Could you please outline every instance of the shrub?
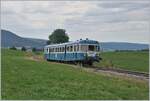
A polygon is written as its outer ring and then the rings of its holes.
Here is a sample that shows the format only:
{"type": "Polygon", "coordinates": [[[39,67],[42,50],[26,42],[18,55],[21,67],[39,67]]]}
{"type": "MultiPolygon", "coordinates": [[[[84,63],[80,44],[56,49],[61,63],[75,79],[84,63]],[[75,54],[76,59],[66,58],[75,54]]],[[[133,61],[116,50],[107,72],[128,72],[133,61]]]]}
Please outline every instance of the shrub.
{"type": "Polygon", "coordinates": [[[14,46],[9,49],[13,50],[17,50],[15,46],[14,46]]]}
{"type": "Polygon", "coordinates": [[[26,48],[24,47],[23,46],[21,50],[23,51],[26,51],[26,48]]]}
{"type": "Polygon", "coordinates": [[[36,48],[32,48],[32,52],[36,52],[36,48]]]}

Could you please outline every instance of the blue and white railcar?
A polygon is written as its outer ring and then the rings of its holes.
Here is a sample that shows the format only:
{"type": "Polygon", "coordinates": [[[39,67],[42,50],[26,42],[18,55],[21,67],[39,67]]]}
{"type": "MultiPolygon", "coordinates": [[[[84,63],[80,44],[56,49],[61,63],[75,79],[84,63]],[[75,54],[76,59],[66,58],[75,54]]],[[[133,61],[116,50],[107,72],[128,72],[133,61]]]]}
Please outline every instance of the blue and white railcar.
{"type": "Polygon", "coordinates": [[[64,61],[71,62],[79,62],[84,63],[91,64],[95,61],[99,61],[100,60],[99,55],[100,49],[100,45],[98,41],[91,40],[85,39],[87,40],[78,40],[74,42],[69,42],[60,44],[56,44],[50,45],[45,46],[44,51],[44,55],[45,59],[55,61],[59,61],[66,62],[64,61]]]}

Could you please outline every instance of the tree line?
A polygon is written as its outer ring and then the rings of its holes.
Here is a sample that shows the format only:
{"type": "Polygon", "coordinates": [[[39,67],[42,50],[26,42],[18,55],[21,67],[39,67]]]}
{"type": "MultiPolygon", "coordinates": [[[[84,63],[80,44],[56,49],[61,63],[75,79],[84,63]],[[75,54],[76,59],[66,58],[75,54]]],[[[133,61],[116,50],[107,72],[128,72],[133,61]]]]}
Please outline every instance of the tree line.
{"type": "MultiPolygon", "coordinates": [[[[20,48],[22,49],[17,49],[17,47],[13,46],[8,49],[15,50],[27,51],[27,48],[23,46],[23,47],[20,48]]],[[[31,48],[32,52],[34,52],[39,51],[35,48],[31,48]]]]}
{"type": "MultiPolygon", "coordinates": [[[[47,41],[47,45],[52,44],[64,43],[69,41],[69,37],[68,34],[67,34],[65,29],[56,29],[49,35],[48,39],[50,40],[47,41]]],[[[21,49],[18,50],[26,51],[27,49],[27,48],[23,46],[21,49]]],[[[16,50],[17,50],[17,47],[13,46],[9,49],[16,50]]],[[[36,48],[32,48],[32,52],[34,52],[38,50],[36,48]]]]}

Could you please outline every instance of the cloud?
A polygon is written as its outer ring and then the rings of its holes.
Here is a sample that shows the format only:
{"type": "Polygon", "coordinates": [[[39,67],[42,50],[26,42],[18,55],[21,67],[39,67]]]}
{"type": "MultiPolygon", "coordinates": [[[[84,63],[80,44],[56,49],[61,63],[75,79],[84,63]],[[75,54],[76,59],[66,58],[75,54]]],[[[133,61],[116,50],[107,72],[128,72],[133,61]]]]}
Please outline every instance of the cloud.
{"type": "Polygon", "coordinates": [[[86,37],[94,39],[101,41],[118,41],[141,42],[148,42],[149,30],[149,23],[150,19],[149,14],[150,7],[148,1],[126,1],[119,0],[115,1],[2,1],[1,8],[2,8],[1,13],[1,22],[2,28],[14,31],[21,36],[27,37],[31,37],[42,38],[47,39],[49,34],[56,28],[65,28],[69,34],[72,40],[76,40],[80,38],[86,38],[86,37]]]}

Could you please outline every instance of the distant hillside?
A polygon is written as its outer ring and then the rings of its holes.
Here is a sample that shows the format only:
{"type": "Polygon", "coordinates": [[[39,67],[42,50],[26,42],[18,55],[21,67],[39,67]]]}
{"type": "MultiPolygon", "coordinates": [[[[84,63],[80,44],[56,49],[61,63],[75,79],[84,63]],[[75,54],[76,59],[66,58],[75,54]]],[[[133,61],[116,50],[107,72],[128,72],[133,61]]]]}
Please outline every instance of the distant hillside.
{"type": "Polygon", "coordinates": [[[1,30],[1,46],[4,47],[10,47],[14,46],[19,47],[25,46],[30,47],[43,48],[46,44],[46,40],[39,39],[29,38],[25,38],[18,36],[15,34],[9,31],[5,30],[1,30]]]}
{"type": "MultiPolygon", "coordinates": [[[[18,36],[15,34],[9,31],[3,30],[1,30],[1,46],[4,47],[10,47],[15,46],[19,47],[26,46],[39,48],[43,48],[46,44],[46,41],[48,40],[39,39],[29,38],[25,38],[18,36]]],[[[105,51],[123,50],[136,50],[147,49],[149,48],[147,44],[130,43],[120,42],[101,42],[101,44],[100,44],[102,49],[105,51]]]]}
{"type": "Polygon", "coordinates": [[[108,51],[121,50],[135,50],[148,49],[149,47],[149,45],[147,44],[131,43],[123,42],[103,42],[102,41],[101,46],[104,51],[108,51]]]}

